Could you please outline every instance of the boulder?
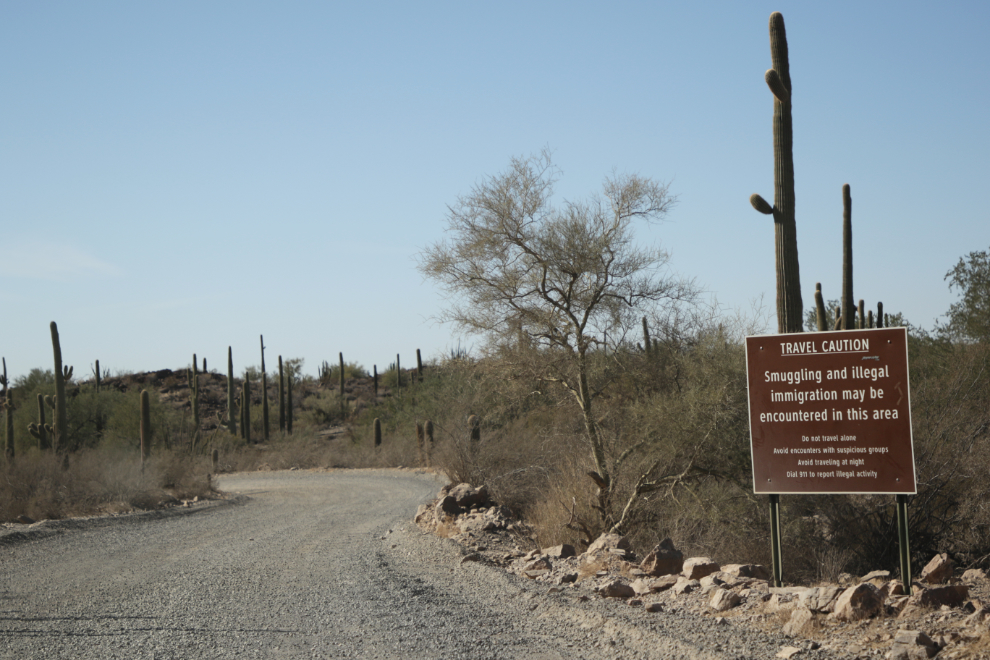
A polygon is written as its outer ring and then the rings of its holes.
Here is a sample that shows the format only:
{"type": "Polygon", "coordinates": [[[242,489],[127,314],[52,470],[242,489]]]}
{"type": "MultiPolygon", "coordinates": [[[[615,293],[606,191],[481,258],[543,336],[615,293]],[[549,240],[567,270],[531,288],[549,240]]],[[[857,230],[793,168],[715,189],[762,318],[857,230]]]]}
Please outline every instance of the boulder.
{"type": "Polygon", "coordinates": [[[710,608],[717,612],[723,612],[736,606],[741,602],[741,596],[737,593],[733,591],[721,588],[716,588],[713,593],[709,604],[710,608]]]}
{"type": "Polygon", "coordinates": [[[956,607],[962,606],[968,597],[968,587],[963,584],[955,584],[923,589],[917,589],[912,595],[910,600],[914,603],[922,606],[935,608],[943,606],[956,607]]]}
{"type": "Polygon", "coordinates": [[[700,588],[700,581],[691,579],[681,576],[673,586],[671,589],[673,593],[680,595],[680,594],[689,593],[700,588]]]}
{"type": "Polygon", "coordinates": [[[598,587],[597,590],[600,595],[607,598],[629,598],[635,596],[636,592],[630,585],[619,579],[613,579],[598,587]]]}
{"type": "Polygon", "coordinates": [[[720,570],[720,566],[710,558],[706,557],[695,557],[686,560],[683,565],[681,574],[690,580],[698,580],[720,570]]]}
{"type": "Polygon", "coordinates": [[[561,559],[575,556],[576,554],[575,548],[569,544],[563,544],[542,550],[542,554],[557,559],[561,559]]]}
{"type": "Polygon", "coordinates": [[[649,584],[653,592],[660,592],[668,590],[675,586],[682,578],[681,576],[673,575],[667,575],[650,581],[649,584]]]}
{"type": "Polygon", "coordinates": [[[875,586],[869,583],[861,583],[842,592],[837,599],[833,608],[833,618],[842,621],[856,621],[872,617],[881,611],[883,607],[883,600],[880,596],[879,591],[875,586]]]}
{"type": "Polygon", "coordinates": [[[890,660],[926,660],[935,656],[939,650],[938,646],[926,633],[915,630],[898,630],[890,652],[885,656],[890,660]]]}
{"type": "Polygon", "coordinates": [[[974,568],[966,571],[962,574],[962,580],[965,582],[971,584],[988,579],[986,573],[981,569],[974,568]]]}
{"type": "Polygon", "coordinates": [[[477,488],[473,488],[470,484],[462,483],[455,486],[448,491],[448,496],[453,498],[456,506],[463,510],[467,510],[484,506],[489,505],[489,495],[486,486],[483,485],[477,488]]]}
{"type": "Polygon", "coordinates": [[[640,569],[649,575],[657,577],[665,575],[679,574],[682,570],[684,561],[683,553],[675,548],[671,539],[665,538],[651,550],[640,565],[640,569]]]}
{"type": "Polygon", "coordinates": [[[607,534],[600,535],[588,548],[585,554],[596,554],[602,552],[608,552],[613,549],[620,549],[627,552],[631,552],[631,546],[628,540],[623,536],[616,534],[607,534]]]}
{"type": "Polygon", "coordinates": [[[732,576],[742,578],[751,578],[769,581],[772,577],[769,569],[763,565],[747,564],[732,564],[721,567],[721,571],[732,576]]]}
{"type": "Polygon", "coordinates": [[[835,602],[842,590],[839,587],[828,586],[811,588],[800,594],[798,598],[800,607],[803,607],[813,612],[820,612],[824,613],[831,612],[835,602]]]}
{"type": "Polygon", "coordinates": [[[928,584],[938,584],[945,583],[952,575],[954,568],[954,564],[945,552],[934,557],[923,569],[919,580],[928,584]]]}
{"type": "Polygon", "coordinates": [[[782,629],[784,633],[791,636],[807,636],[813,633],[818,627],[818,623],[813,612],[806,607],[801,606],[796,608],[792,611],[789,619],[782,629]]]}

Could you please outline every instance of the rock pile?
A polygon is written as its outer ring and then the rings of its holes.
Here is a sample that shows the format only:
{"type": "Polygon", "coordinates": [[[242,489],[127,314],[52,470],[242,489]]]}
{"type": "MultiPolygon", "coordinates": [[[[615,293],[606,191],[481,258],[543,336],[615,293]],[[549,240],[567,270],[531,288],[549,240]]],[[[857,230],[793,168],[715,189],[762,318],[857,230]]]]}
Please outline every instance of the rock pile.
{"type": "MultiPolygon", "coordinates": [[[[913,584],[911,596],[906,595],[900,581],[891,579],[890,571],[874,571],[858,579],[850,577],[841,585],[828,584],[811,587],[771,587],[771,573],[766,566],[750,564],[721,564],[708,557],[685,557],[668,537],[639,559],[625,536],[604,533],[580,553],[569,543],[547,548],[534,548],[533,535],[503,507],[491,502],[486,488],[460,484],[443,488],[434,502],[420,507],[415,520],[422,528],[457,541],[468,551],[461,562],[478,561],[499,566],[526,579],[546,584],[549,592],[572,592],[578,601],[599,598],[622,600],[649,613],[684,611],[715,618],[717,622],[780,630],[804,644],[804,648],[830,648],[854,658],[883,655],[892,660],[938,657],[950,659],[990,656],[971,653],[972,648],[990,648],[990,585],[983,570],[972,569],[955,578],[956,569],[948,555],[936,555],[913,584]]],[[[790,656],[800,652],[800,647],[787,647],[790,656]]]]}

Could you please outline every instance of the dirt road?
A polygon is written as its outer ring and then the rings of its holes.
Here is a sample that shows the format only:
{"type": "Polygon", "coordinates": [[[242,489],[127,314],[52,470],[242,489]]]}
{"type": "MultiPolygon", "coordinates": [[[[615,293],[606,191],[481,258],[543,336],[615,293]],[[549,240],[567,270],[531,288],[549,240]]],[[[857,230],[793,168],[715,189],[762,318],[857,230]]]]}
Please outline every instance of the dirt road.
{"type": "Polygon", "coordinates": [[[666,615],[651,618],[615,602],[583,602],[484,565],[460,563],[461,550],[452,542],[425,535],[409,522],[418,504],[432,496],[441,484],[432,476],[401,470],[265,472],[223,476],[219,487],[240,496],[232,503],[197,511],[38,525],[25,536],[0,536],[0,658],[190,659],[195,658],[557,658],[774,657],[781,640],[749,636],[705,619],[666,615]]]}

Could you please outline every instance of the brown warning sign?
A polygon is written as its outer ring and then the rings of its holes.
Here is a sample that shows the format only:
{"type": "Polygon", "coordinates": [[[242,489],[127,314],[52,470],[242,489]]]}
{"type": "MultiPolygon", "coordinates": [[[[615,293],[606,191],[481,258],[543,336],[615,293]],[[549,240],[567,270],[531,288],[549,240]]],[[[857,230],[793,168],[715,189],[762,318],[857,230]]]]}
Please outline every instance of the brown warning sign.
{"type": "Polygon", "coordinates": [[[916,494],[909,388],[906,328],[788,334],[746,337],[746,346],[754,486],[755,493],[848,494],[894,493],[916,494]]]}

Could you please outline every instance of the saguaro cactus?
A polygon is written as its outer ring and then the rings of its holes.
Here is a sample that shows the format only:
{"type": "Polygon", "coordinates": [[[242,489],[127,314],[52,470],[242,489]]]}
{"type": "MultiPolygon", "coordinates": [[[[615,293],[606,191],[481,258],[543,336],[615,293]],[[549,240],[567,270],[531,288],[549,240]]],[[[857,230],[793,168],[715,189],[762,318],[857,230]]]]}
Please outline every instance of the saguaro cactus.
{"type": "Polygon", "coordinates": [[[470,440],[474,443],[480,442],[480,418],[476,415],[470,415],[468,419],[468,423],[470,430],[470,440]]]}
{"type": "Polygon", "coordinates": [[[278,358],[279,372],[278,390],[279,412],[279,430],[285,432],[285,396],[284,381],[282,356],[280,354],[278,358]]]}
{"type": "Polygon", "coordinates": [[[421,352],[419,348],[416,349],[417,371],[417,381],[422,383],[423,377],[423,366],[421,356],[421,352]]]}
{"type": "Polygon", "coordinates": [[[339,352],[339,403],[342,422],[345,416],[345,394],[344,389],[345,385],[344,364],[344,360],[341,352],[339,352]]]}
{"type": "Polygon", "coordinates": [[[197,356],[193,353],[192,368],[187,371],[187,375],[190,392],[191,409],[193,420],[193,441],[195,444],[195,438],[198,433],[200,428],[199,405],[199,377],[197,356]]]}
{"type": "Polygon", "coordinates": [[[15,445],[13,413],[14,409],[13,401],[10,384],[7,373],[5,358],[2,359],[3,368],[3,373],[0,382],[3,386],[4,390],[4,397],[1,405],[5,413],[5,453],[9,461],[12,460],[15,454],[15,445]]]}
{"type": "Polygon", "coordinates": [[[228,429],[230,433],[236,435],[237,431],[236,414],[235,410],[236,406],[235,401],[235,386],[233,376],[232,349],[228,345],[227,394],[228,424],[228,429]]]}
{"type": "Polygon", "coordinates": [[[828,330],[827,318],[823,295],[821,288],[821,283],[816,283],[815,297],[817,330],[820,332],[828,330]]]}
{"type": "Polygon", "coordinates": [[[374,447],[380,447],[382,440],[382,436],[381,423],[379,418],[375,418],[373,423],[374,437],[374,447]]]}
{"type": "Polygon", "coordinates": [[[773,117],[775,201],[773,207],[757,193],[750,197],[751,204],[759,212],[773,216],[775,231],[776,279],[778,333],[801,332],[803,323],[803,313],[796,234],[792,126],[792,87],[789,72],[788,51],[783,17],[778,11],[770,15],[769,25],[772,65],[764,77],[774,97],[774,112],[773,117]]]}
{"type": "Polygon", "coordinates": [[[152,429],[150,415],[150,396],[147,390],[142,390],[140,397],[140,414],[141,418],[140,427],[140,446],[142,470],[144,466],[144,463],[150,452],[152,437],[152,429]]]}
{"type": "Polygon", "coordinates": [[[292,433],[293,413],[293,395],[292,391],[293,385],[293,375],[290,369],[287,381],[286,404],[285,408],[286,420],[286,431],[289,435],[292,433]]]}
{"type": "Polygon", "coordinates": [[[212,465],[212,471],[214,474],[218,472],[219,456],[218,449],[214,448],[211,453],[212,465]]]}
{"type": "Polygon", "coordinates": [[[853,248],[851,218],[851,190],[849,184],[844,184],[842,188],[843,204],[842,261],[842,293],[841,297],[842,315],[842,329],[849,330],[856,328],[855,320],[856,312],[853,294],[853,248]]]}
{"type": "Polygon", "coordinates": [[[642,324],[644,339],[644,351],[648,359],[651,355],[652,347],[650,334],[646,316],[642,316],[642,324]]]}
{"type": "Polygon", "coordinates": [[[397,389],[401,387],[401,374],[400,357],[397,353],[396,360],[396,368],[397,376],[396,385],[397,389]]]}
{"type": "Polygon", "coordinates": [[[46,424],[45,417],[45,404],[43,395],[39,393],[37,396],[38,408],[38,422],[29,424],[28,429],[31,434],[39,441],[39,449],[42,451],[49,449],[49,440],[48,432],[51,427],[46,424]]]}
{"type": "Polygon", "coordinates": [[[378,394],[378,378],[377,365],[373,365],[373,384],[375,397],[377,398],[378,394]]]}
{"type": "Polygon", "coordinates": [[[249,374],[245,372],[243,384],[243,402],[242,406],[243,416],[242,426],[243,430],[243,436],[247,444],[251,444],[251,429],[250,406],[250,385],[249,374]]]}
{"type": "Polygon", "coordinates": [[[263,335],[261,335],[261,374],[262,384],[261,383],[262,396],[263,439],[266,443],[269,439],[269,407],[266,370],[264,356],[264,348],[263,335]]]}
{"type": "Polygon", "coordinates": [[[52,445],[55,451],[60,451],[68,448],[68,440],[66,402],[67,401],[65,388],[66,376],[71,377],[72,370],[70,366],[67,371],[63,366],[57,324],[52,320],[50,327],[53,346],[54,362],[54,370],[56,390],[54,401],[54,416],[52,445]]]}

